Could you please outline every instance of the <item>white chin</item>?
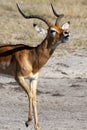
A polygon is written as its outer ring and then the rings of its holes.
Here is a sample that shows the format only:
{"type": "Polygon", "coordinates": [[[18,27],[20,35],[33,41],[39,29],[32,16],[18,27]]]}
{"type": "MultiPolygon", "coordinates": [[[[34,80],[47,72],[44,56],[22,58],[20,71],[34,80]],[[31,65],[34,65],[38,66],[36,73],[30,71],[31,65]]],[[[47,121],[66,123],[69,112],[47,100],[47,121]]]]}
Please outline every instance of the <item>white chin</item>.
{"type": "Polygon", "coordinates": [[[67,43],[69,40],[69,38],[64,38],[62,42],[65,43],[67,43]]]}

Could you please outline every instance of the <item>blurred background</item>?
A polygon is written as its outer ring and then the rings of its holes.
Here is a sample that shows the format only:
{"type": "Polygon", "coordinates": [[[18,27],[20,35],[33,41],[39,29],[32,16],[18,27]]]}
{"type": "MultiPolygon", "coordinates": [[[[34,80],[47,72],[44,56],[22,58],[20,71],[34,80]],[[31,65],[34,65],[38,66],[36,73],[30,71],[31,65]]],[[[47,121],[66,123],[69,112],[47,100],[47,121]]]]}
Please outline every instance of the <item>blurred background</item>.
{"type": "Polygon", "coordinates": [[[27,44],[32,46],[36,46],[38,44],[46,37],[38,34],[33,27],[33,23],[38,23],[38,24],[46,29],[47,29],[46,25],[42,22],[39,20],[28,20],[23,18],[18,11],[17,6],[16,8],[16,3],[18,3],[25,14],[29,15],[32,14],[36,14],[44,16],[51,22],[54,24],[54,23],[56,19],[54,15],[53,14],[50,4],[50,1],[54,6],[55,10],[60,13],[64,13],[65,17],[61,20],[60,25],[68,21],[72,22],[71,23],[70,27],[71,37],[70,41],[68,45],[66,44],[59,47],[60,49],[63,48],[68,50],[66,51],[74,51],[75,49],[82,48],[86,48],[87,46],[87,1],[85,0],[62,0],[39,0],[0,0],[0,43],[5,44],[5,43],[16,44],[21,44],[19,43],[27,44]]]}

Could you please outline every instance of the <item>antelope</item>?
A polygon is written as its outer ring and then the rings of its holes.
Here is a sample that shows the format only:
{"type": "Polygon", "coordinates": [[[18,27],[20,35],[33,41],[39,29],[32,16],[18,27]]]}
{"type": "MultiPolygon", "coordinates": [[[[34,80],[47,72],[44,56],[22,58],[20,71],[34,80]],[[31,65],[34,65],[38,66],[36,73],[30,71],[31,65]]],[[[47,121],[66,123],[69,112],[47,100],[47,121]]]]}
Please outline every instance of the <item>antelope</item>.
{"type": "Polygon", "coordinates": [[[29,102],[29,108],[28,119],[25,123],[27,127],[29,126],[31,121],[32,121],[32,110],[34,114],[34,121],[35,121],[34,125],[36,130],[40,130],[38,121],[37,108],[36,95],[37,97],[37,85],[38,79],[41,69],[51,56],[56,48],[59,44],[67,42],[69,39],[70,35],[69,30],[68,32],[70,22],[67,22],[61,26],[59,26],[59,20],[65,15],[61,14],[57,14],[52,4],[51,5],[52,10],[54,14],[57,18],[55,23],[54,25],[50,23],[47,19],[42,16],[36,15],[30,15],[28,16],[23,13],[18,4],[17,5],[18,10],[22,16],[26,19],[38,19],[44,22],[48,26],[48,30],[47,30],[45,39],[38,45],[35,47],[31,47],[27,45],[22,44],[14,45],[6,44],[4,45],[0,44],[0,73],[2,74],[9,75],[13,76],[19,85],[24,89],[28,96],[29,102]],[[25,78],[29,78],[30,82],[30,88],[28,85],[25,80],[25,78]]]}

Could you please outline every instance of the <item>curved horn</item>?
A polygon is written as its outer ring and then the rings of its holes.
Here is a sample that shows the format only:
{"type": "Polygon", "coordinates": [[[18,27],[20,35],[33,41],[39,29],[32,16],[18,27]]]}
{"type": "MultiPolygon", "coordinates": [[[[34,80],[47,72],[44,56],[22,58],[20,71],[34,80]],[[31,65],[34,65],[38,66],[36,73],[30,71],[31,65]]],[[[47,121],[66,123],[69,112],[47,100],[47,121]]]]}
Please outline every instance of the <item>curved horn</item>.
{"type": "Polygon", "coordinates": [[[64,14],[58,14],[55,10],[52,4],[53,3],[50,3],[51,5],[52,10],[54,14],[57,18],[56,23],[55,21],[55,25],[57,25],[59,20],[63,17],[64,17],[64,14]]]}
{"type": "Polygon", "coordinates": [[[48,26],[48,27],[52,26],[51,23],[46,19],[42,17],[44,16],[34,15],[26,16],[19,7],[19,6],[20,5],[16,4],[19,11],[22,16],[27,19],[31,19],[34,18],[39,19],[46,23],[48,26]]]}

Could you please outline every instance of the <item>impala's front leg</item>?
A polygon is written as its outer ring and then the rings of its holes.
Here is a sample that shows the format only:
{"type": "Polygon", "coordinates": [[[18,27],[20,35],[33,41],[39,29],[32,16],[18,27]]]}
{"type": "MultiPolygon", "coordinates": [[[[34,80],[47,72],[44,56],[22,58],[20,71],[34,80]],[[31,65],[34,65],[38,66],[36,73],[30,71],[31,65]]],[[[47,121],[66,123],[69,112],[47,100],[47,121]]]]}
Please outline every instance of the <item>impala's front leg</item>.
{"type": "Polygon", "coordinates": [[[37,106],[36,98],[37,84],[37,79],[33,79],[31,82],[31,88],[33,96],[33,110],[34,114],[35,128],[36,130],[40,130],[38,122],[37,106]]]}

